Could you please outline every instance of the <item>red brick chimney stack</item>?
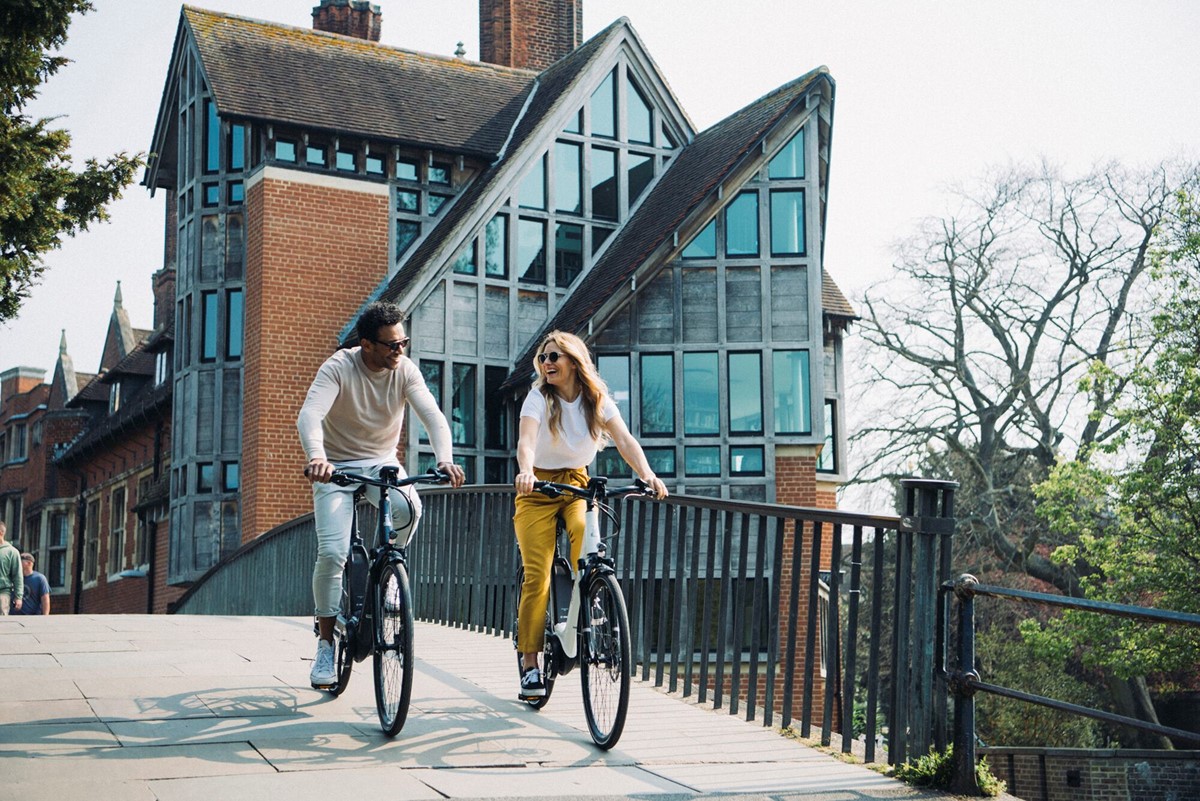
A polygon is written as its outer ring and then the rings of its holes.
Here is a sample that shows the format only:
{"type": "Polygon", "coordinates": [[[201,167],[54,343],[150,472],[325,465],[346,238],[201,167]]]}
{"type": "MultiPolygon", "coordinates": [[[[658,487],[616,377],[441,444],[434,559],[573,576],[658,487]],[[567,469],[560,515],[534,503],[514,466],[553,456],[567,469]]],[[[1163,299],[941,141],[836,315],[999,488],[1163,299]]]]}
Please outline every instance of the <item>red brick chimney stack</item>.
{"type": "Polygon", "coordinates": [[[571,52],[582,43],[582,0],[480,0],[480,59],[484,62],[541,71],[571,52]]]}
{"type": "Polygon", "coordinates": [[[382,14],[379,6],[366,0],[321,0],[320,5],[313,8],[313,28],[317,30],[350,36],[376,42],[380,40],[382,14]]]}

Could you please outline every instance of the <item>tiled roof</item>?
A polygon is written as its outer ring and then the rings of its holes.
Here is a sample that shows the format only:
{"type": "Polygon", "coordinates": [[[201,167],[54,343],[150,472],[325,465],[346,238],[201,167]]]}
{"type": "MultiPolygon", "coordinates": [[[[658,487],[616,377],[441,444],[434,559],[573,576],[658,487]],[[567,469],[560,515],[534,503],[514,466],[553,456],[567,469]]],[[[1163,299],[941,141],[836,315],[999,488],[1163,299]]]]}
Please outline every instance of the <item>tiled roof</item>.
{"type": "Polygon", "coordinates": [[[110,383],[123,375],[139,375],[146,376],[155,374],[155,355],[146,351],[146,344],[152,332],[137,330],[140,338],[139,343],[134,349],[108,371],[104,375],[100,380],[106,383],[110,383]]]}
{"type": "MultiPolygon", "coordinates": [[[[579,80],[586,74],[593,59],[613,37],[629,24],[627,19],[621,18],[539,75],[533,97],[517,125],[506,151],[509,155],[519,151],[528,138],[540,129],[545,118],[555,107],[557,101],[579,80]]],[[[452,235],[461,223],[468,219],[501,175],[506,160],[501,160],[480,175],[462,194],[417,249],[392,278],[377,299],[396,300],[414,280],[430,267],[429,261],[440,249],[445,238],[452,235]]]]}
{"type": "MultiPolygon", "coordinates": [[[[578,331],[628,280],[744,158],[755,156],[755,146],[819,79],[829,80],[827,68],[821,67],[779,88],[701,133],[676,156],[665,173],[585,278],[543,328],[543,332],[554,330],[578,331]]],[[[510,386],[525,377],[540,335],[514,363],[517,367],[505,383],[510,386]]]]}
{"type": "Polygon", "coordinates": [[[536,73],[527,71],[398,49],[361,39],[262,21],[185,6],[182,15],[196,42],[219,112],[224,116],[253,119],[364,136],[399,143],[433,147],[445,151],[491,157],[499,153],[536,73]]]}
{"type": "Polygon", "coordinates": [[[171,411],[172,384],[168,381],[158,385],[146,388],[121,406],[117,413],[97,421],[82,432],[79,437],[70,443],[65,450],[56,455],[56,462],[65,463],[84,458],[96,448],[104,446],[140,426],[149,424],[160,417],[169,419],[171,411]]]}
{"type": "Polygon", "coordinates": [[[107,403],[110,392],[109,388],[102,382],[106,373],[102,372],[95,374],[76,374],[77,382],[80,386],[79,391],[66,404],[71,407],[77,407],[80,401],[102,401],[107,403]]]}
{"type": "Polygon", "coordinates": [[[822,305],[824,313],[828,315],[856,320],[860,318],[849,301],[826,270],[822,270],[822,305]]]}

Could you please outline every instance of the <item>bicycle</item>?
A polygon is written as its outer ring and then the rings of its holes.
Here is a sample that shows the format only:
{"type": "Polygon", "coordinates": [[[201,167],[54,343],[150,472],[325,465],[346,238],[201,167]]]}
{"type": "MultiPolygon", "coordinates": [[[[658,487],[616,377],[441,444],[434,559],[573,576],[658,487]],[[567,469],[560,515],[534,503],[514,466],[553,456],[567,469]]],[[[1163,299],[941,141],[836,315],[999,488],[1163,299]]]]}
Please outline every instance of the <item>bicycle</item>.
{"type": "MultiPolygon", "coordinates": [[[[372,656],[377,710],[381,727],[386,737],[394,737],[403,727],[408,713],[415,662],[413,636],[414,621],[412,600],[407,571],[407,543],[395,544],[389,490],[421,483],[447,483],[451,478],[444,472],[432,469],[426,473],[400,479],[398,467],[383,467],[379,479],[342,470],[335,470],[330,481],[341,486],[360,485],[355,492],[349,551],[343,573],[342,594],[334,631],[336,681],[325,689],[335,696],[344,692],[349,682],[353,664],[372,656]],[[380,487],[376,541],[369,552],[359,532],[357,507],[368,486],[380,487]]],[[[413,513],[412,501],[403,493],[399,493],[413,513]]]]}
{"type": "MultiPolygon", "coordinates": [[[[555,550],[553,559],[542,661],[545,695],[519,697],[534,709],[540,709],[548,703],[556,679],[579,666],[585,714],[593,742],[604,751],[613,747],[621,735],[627,714],[631,669],[631,647],[627,609],[616,577],[615,564],[599,531],[599,511],[603,511],[614,526],[609,540],[617,535],[619,527],[614,511],[604,503],[605,499],[635,494],[654,496],[653,490],[638,478],[632,486],[609,489],[605,477],[592,477],[586,487],[540,481],[534,482],[533,489],[554,498],[570,492],[587,502],[585,534],[577,571],[572,571],[561,547],[567,533],[561,517],[557,519],[555,550]]],[[[516,600],[518,611],[525,569],[518,567],[516,600]]],[[[513,627],[513,644],[517,648],[517,624],[513,627]]],[[[518,673],[521,669],[521,656],[518,651],[518,673]]]]}

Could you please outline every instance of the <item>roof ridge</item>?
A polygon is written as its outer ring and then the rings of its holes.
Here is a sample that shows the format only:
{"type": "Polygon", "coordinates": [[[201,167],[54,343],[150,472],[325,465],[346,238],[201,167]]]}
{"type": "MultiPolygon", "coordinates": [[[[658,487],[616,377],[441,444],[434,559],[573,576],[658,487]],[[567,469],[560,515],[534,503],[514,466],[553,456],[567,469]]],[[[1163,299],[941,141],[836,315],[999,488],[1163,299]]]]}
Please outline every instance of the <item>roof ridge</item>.
{"type": "Polygon", "coordinates": [[[407,48],[353,36],[309,28],[226,12],[213,10],[185,4],[183,8],[184,12],[194,12],[211,17],[226,19],[275,28],[284,29],[348,44],[366,45],[386,51],[442,61],[449,65],[477,67],[529,78],[538,75],[540,71],[472,60],[425,51],[407,48]]]}

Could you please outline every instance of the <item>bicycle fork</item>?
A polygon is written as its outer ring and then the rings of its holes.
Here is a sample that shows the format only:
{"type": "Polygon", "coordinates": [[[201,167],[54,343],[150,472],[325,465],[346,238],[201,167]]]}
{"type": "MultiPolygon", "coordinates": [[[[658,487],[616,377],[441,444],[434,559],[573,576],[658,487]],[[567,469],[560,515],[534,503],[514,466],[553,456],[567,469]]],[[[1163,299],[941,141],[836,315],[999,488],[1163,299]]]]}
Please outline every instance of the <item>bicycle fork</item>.
{"type": "MultiPolygon", "coordinates": [[[[583,558],[577,568],[571,571],[570,594],[569,605],[564,619],[560,619],[554,626],[554,635],[558,640],[559,646],[569,663],[574,664],[578,657],[580,607],[583,589],[582,582],[585,572],[583,558]]],[[[585,529],[581,552],[590,556],[600,550],[599,516],[598,509],[590,501],[585,516],[585,529]]],[[[558,598],[553,600],[558,607],[558,598]]]]}

